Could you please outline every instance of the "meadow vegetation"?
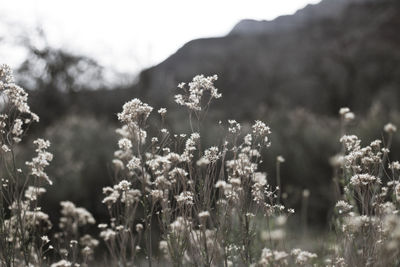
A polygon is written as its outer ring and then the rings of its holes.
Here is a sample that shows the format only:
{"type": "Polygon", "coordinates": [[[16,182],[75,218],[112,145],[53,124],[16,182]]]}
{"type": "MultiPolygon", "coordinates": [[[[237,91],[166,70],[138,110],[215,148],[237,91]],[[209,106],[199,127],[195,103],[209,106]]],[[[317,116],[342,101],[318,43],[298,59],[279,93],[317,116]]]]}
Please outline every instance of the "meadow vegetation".
{"type": "MultiPolygon", "coordinates": [[[[264,122],[257,120],[249,127],[244,127],[238,122],[232,119],[219,123],[219,137],[212,146],[205,146],[202,137],[207,130],[203,124],[212,102],[222,96],[214,84],[218,77],[198,75],[191,82],[179,84],[174,101],[186,111],[190,132],[174,134],[164,121],[169,114],[164,107],[154,112],[153,107],[136,98],[126,102],[117,117],[122,126],[115,131],[119,138],[112,162],[111,185],[94,194],[102,195],[101,202],[108,210],[108,219],[99,221],[90,211],[66,199],[59,204],[61,216],[57,225],[52,225],[51,218],[40,206],[40,198],[52,189],[54,177],[49,177],[46,171],[53,159],[50,141],[39,138],[34,141],[35,155],[24,164],[19,157],[20,146],[26,145],[23,139],[31,124],[39,122],[39,117],[29,109],[27,92],[15,84],[9,67],[3,64],[0,68],[0,90],[2,97],[0,123],[1,146],[0,227],[0,266],[125,266],[292,266],[396,266],[400,264],[400,218],[399,212],[400,192],[400,163],[390,158],[390,150],[396,126],[390,123],[385,125],[382,140],[376,140],[365,146],[357,136],[348,133],[348,125],[355,117],[348,107],[339,110],[342,151],[330,160],[335,169],[332,186],[336,203],[332,208],[331,230],[322,247],[316,251],[308,251],[302,247],[293,246],[288,234],[290,219],[297,213],[305,219],[310,192],[306,189],[301,192],[303,204],[301,210],[296,211],[289,205],[291,194],[281,191],[281,168],[286,159],[278,155],[273,176],[260,171],[264,153],[271,145],[271,130],[264,122]],[[94,225],[98,228],[97,234],[87,230],[94,225]]],[[[75,168],[86,168],[83,162],[75,168]]],[[[305,234],[307,229],[297,229],[305,234]]],[[[313,237],[309,237],[307,242],[313,242],[313,237]]]]}

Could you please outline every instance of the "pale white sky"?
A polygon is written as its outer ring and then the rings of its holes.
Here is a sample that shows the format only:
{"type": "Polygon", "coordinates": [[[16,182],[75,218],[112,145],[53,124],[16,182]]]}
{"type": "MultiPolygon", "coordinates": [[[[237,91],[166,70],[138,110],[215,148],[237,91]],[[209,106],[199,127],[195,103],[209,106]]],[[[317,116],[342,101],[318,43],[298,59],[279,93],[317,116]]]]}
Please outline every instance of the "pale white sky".
{"type": "MultiPolygon", "coordinates": [[[[159,63],[177,50],[185,43],[196,38],[222,36],[228,33],[239,20],[246,18],[264,20],[270,20],[280,15],[292,13],[308,4],[319,2],[321,0],[204,0],[200,1],[184,0],[38,0],[0,0],[0,39],[3,33],[1,24],[3,21],[10,22],[17,22],[30,27],[41,25],[44,29],[51,45],[65,48],[94,57],[102,64],[123,72],[135,72],[143,68],[159,63]]],[[[9,50],[3,48],[0,52],[0,61],[15,60],[9,50]]]]}

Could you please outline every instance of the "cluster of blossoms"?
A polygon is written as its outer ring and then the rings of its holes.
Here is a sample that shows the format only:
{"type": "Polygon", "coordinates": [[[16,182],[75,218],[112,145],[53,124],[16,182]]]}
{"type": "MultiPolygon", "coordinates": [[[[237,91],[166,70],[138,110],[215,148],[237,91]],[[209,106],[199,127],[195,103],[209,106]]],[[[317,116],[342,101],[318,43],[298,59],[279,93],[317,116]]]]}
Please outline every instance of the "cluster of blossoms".
{"type": "Polygon", "coordinates": [[[17,109],[20,113],[24,114],[29,115],[30,119],[28,119],[27,123],[31,119],[36,122],[39,121],[39,117],[34,113],[30,111],[30,107],[27,103],[28,95],[25,90],[14,83],[14,77],[13,79],[11,68],[7,65],[0,65],[0,93],[5,96],[6,100],[10,103],[11,107],[17,109]]]}
{"type": "Polygon", "coordinates": [[[50,180],[48,176],[45,172],[44,169],[49,165],[53,158],[53,154],[47,151],[50,145],[50,142],[46,140],[40,139],[38,139],[33,142],[36,146],[36,148],[37,156],[33,158],[31,162],[26,162],[26,164],[30,169],[30,174],[33,176],[44,180],[51,185],[52,185],[52,181],[50,180]]]}
{"type": "Polygon", "coordinates": [[[33,142],[36,154],[30,161],[26,162],[27,171],[17,167],[14,150],[21,141],[30,123],[39,121],[39,117],[35,113],[31,112],[28,103],[28,94],[20,87],[15,84],[11,70],[7,65],[0,65],[0,91],[3,101],[2,115],[0,113],[0,152],[2,159],[1,174],[6,177],[1,179],[0,196],[0,266],[79,266],[79,259],[83,266],[87,266],[87,261],[92,257],[94,248],[98,245],[98,241],[89,235],[85,235],[79,239],[78,227],[96,223],[93,217],[85,208],[77,207],[69,201],[62,202],[60,225],[61,233],[55,233],[52,241],[47,235],[53,226],[48,215],[39,206],[40,197],[46,193],[46,188],[41,186],[53,184],[45,170],[53,159],[53,154],[49,152],[50,142],[40,138],[33,142]],[[47,254],[50,250],[58,254],[64,259],[53,264],[49,264],[47,254]],[[81,248],[80,254],[75,251],[80,246],[81,248]]]}
{"type": "Polygon", "coordinates": [[[239,123],[235,120],[228,120],[229,126],[228,131],[233,134],[236,134],[240,132],[241,128],[241,124],[239,123]]]}
{"type": "MultiPolygon", "coordinates": [[[[110,222],[98,224],[99,236],[104,242],[109,252],[112,266],[132,266],[138,262],[136,255],[145,254],[150,266],[154,258],[152,251],[156,239],[152,234],[157,226],[160,233],[159,251],[171,265],[234,266],[311,266],[316,264],[317,254],[296,248],[291,250],[284,248],[283,241],[286,236],[284,228],[289,214],[295,213],[281,202],[279,167],[286,160],[281,156],[276,157],[277,169],[276,186],[271,185],[269,176],[260,169],[263,149],[270,147],[270,128],[261,121],[255,121],[249,133],[244,133],[240,123],[228,119],[227,136],[221,143],[204,149],[201,142],[201,129],[194,130],[190,120],[191,134],[172,134],[166,129],[162,129],[148,141],[147,121],[154,109],[136,98],[124,104],[118,118],[122,125],[116,132],[120,137],[113,161],[115,173],[114,185],[103,188],[104,197],[103,201],[109,213],[110,222]]],[[[30,109],[27,103],[27,93],[14,83],[9,67],[0,65],[0,92],[5,100],[4,110],[8,114],[0,114],[0,143],[3,168],[0,190],[0,266],[87,266],[100,242],[89,234],[81,235],[83,228],[97,223],[91,213],[69,201],[61,201],[60,231],[50,239],[47,234],[52,227],[49,217],[38,205],[41,196],[47,192],[42,183],[53,184],[45,170],[54,157],[48,150],[51,142],[41,139],[34,141],[37,155],[26,163],[28,170],[25,178],[23,170],[16,167],[13,153],[16,145],[20,143],[29,123],[40,120],[30,109]],[[46,253],[51,250],[62,259],[52,264],[46,261],[46,253]]],[[[378,139],[363,147],[360,139],[354,135],[343,135],[340,139],[344,151],[332,161],[338,175],[339,198],[335,206],[335,224],[338,233],[338,240],[332,256],[325,260],[326,266],[389,266],[400,261],[400,163],[389,159],[389,150],[392,138],[397,129],[391,122],[382,128],[388,136],[386,144],[378,139]]],[[[175,102],[188,108],[191,120],[193,111],[199,124],[211,100],[222,97],[213,83],[218,79],[216,75],[208,77],[199,74],[187,86],[183,83],[177,86],[186,93],[175,95],[175,102]],[[210,98],[204,99],[206,93],[210,98]]],[[[339,112],[344,126],[356,117],[348,108],[342,108],[339,112]]],[[[164,107],[158,110],[163,121],[168,113],[164,107]]],[[[304,189],[303,198],[309,198],[310,192],[304,189]]]]}
{"type": "Polygon", "coordinates": [[[37,197],[44,193],[43,188],[29,187],[25,192],[25,200],[20,201],[16,200],[11,204],[9,208],[11,215],[9,219],[5,219],[3,222],[2,228],[7,230],[7,233],[4,233],[6,237],[6,241],[11,243],[15,243],[18,247],[22,246],[22,242],[24,242],[26,238],[28,238],[32,232],[39,231],[44,233],[51,229],[52,225],[48,215],[40,210],[40,208],[36,206],[37,197]],[[21,224],[24,225],[23,233],[21,233],[21,224]]]}
{"type": "Polygon", "coordinates": [[[29,200],[30,201],[36,201],[40,195],[46,193],[46,189],[42,187],[39,187],[29,186],[26,190],[24,194],[25,198],[29,200]]]}
{"type": "Polygon", "coordinates": [[[344,122],[348,122],[352,121],[355,117],[355,114],[352,112],[351,111],[348,107],[344,107],[339,110],[339,114],[343,120],[344,122]]]}
{"type": "Polygon", "coordinates": [[[273,266],[311,266],[314,259],[317,258],[317,254],[308,252],[309,251],[304,251],[300,249],[293,249],[290,254],[284,251],[280,251],[268,249],[267,247],[262,250],[261,258],[258,263],[258,266],[262,267],[273,266]]]}
{"type": "MultiPolygon", "coordinates": [[[[0,230],[2,240],[0,240],[4,245],[4,241],[9,245],[5,247],[13,250],[17,253],[21,252],[23,255],[24,246],[34,246],[28,243],[30,238],[37,238],[41,246],[45,246],[49,242],[47,236],[43,236],[41,237],[33,235],[33,233],[42,234],[47,233],[52,228],[52,224],[50,220],[49,215],[43,212],[40,207],[37,206],[37,201],[40,196],[46,192],[45,188],[30,186],[25,190],[24,195],[25,199],[15,199],[13,203],[9,206],[10,216],[8,219],[2,218],[2,222],[0,230]],[[15,246],[13,248],[9,246],[15,246]]],[[[1,255],[0,263],[8,261],[6,257],[12,255],[1,255]]],[[[15,258],[14,261],[22,266],[25,263],[19,258],[15,258]]],[[[33,258],[31,262],[38,264],[33,258]]],[[[50,245],[48,249],[49,251],[52,247],[50,245]]]]}
{"type": "Polygon", "coordinates": [[[36,114],[30,111],[30,107],[27,103],[28,95],[24,89],[15,84],[10,67],[6,65],[0,65],[0,94],[5,103],[3,110],[6,114],[0,114],[0,133],[4,136],[7,132],[7,138],[2,138],[0,141],[0,145],[4,153],[10,152],[13,145],[20,142],[24,133],[25,126],[29,125],[33,121],[38,122],[39,118],[36,114]],[[13,120],[10,120],[9,113],[14,118],[13,120]],[[17,113],[17,116],[13,115],[17,113]]]}
{"type": "Polygon", "coordinates": [[[109,207],[116,203],[118,200],[128,206],[138,202],[140,199],[141,195],[141,191],[137,189],[131,189],[131,183],[125,180],[123,180],[116,185],[115,184],[113,188],[109,187],[107,187],[103,188],[103,193],[107,195],[106,196],[103,200],[102,202],[106,204],[109,207]]]}
{"type": "Polygon", "coordinates": [[[392,134],[396,132],[397,131],[397,127],[393,124],[391,123],[389,123],[384,126],[384,131],[390,134],[392,134]]]}
{"type": "Polygon", "coordinates": [[[79,235],[86,226],[95,224],[96,222],[91,213],[82,207],[78,207],[73,203],[69,201],[61,201],[61,216],[59,220],[59,228],[62,231],[54,234],[54,238],[58,248],[57,252],[61,255],[62,260],[54,264],[57,266],[63,266],[62,264],[70,263],[70,266],[87,266],[88,261],[93,259],[94,249],[99,245],[99,241],[88,234],[81,236],[79,235]],[[78,255],[81,255],[81,263],[78,263],[78,255]]]}
{"type": "MultiPolygon", "coordinates": [[[[166,129],[162,129],[147,142],[147,121],[154,108],[138,99],[134,99],[123,105],[122,112],[118,113],[118,118],[122,125],[116,132],[120,137],[113,161],[115,172],[114,185],[103,188],[104,198],[102,202],[106,205],[110,218],[110,222],[98,224],[99,235],[108,249],[112,264],[116,266],[131,266],[137,263],[136,255],[143,253],[151,263],[154,259],[152,242],[156,239],[152,236],[154,228],[158,225],[161,235],[159,246],[161,252],[171,264],[178,265],[186,264],[203,266],[266,264],[270,262],[305,264],[312,261],[314,254],[299,250],[288,253],[267,249],[259,251],[260,244],[253,238],[260,233],[258,225],[266,225],[264,220],[276,220],[276,229],[268,229],[269,240],[274,242],[284,237],[282,214],[291,213],[292,209],[287,209],[277,200],[280,193],[277,187],[273,188],[268,181],[267,174],[259,170],[263,149],[270,146],[269,136],[271,132],[269,127],[261,121],[255,121],[250,133],[242,136],[240,123],[229,119],[227,139],[219,146],[212,146],[206,149],[202,148],[200,130],[194,131],[191,124],[191,134],[172,134],[166,129]],[[146,248],[140,248],[143,239],[146,248]]],[[[34,140],[37,155],[26,163],[28,170],[25,181],[21,178],[25,172],[11,164],[14,146],[20,142],[29,123],[39,118],[28,109],[26,92],[14,84],[9,67],[0,66],[0,91],[5,97],[9,113],[0,115],[1,153],[4,157],[4,175],[10,176],[2,180],[0,201],[6,203],[9,211],[0,213],[0,265],[11,266],[88,266],[88,262],[93,259],[94,250],[99,244],[98,240],[88,234],[80,235],[85,228],[96,223],[91,213],[69,201],[62,201],[58,232],[50,239],[47,235],[52,226],[49,217],[38,205],[40,198],[46,191],[42,184],[53,184],[45,170],[54,157],[48,150],[50,142],[43,139],[34,140]],[[46,253],[51,250],[62,259],[52,264],[48,263],[46,253]]],[[[186,87],[184,83],[178,86],[187,94],[175,96],[176,103],[188,108],[191,117],[193,111],[200,123],[200,113],[208,108],[210,101],[222,97],[214,85],[217,75],[206,77],[198,75],[186,87]],[[202,97],[208,95],[208,100],[202,97]]],[[[166,109],[157,110],[163,121],[166,115],[166,109]]]]}
{"type": "Polygon", "coordinates": [[[378,178],[372,175],[368,174],[355,174],[355,175],[351,177],[350,182],[351,185],[355,187],[366,186],[377,183],[381,183],[380,178],[378,178]]]}
{"type": "MultiPolygon", "coordinates": [[[[399,177],[397,171],[400,167],[397,161],[386,163],[389,159],[388,155],[390,142],[383,146],[383,141],[375,140],[365,147],[361,147],[361,141],[356,135],[345,135],[339,140],[343,145],[344,154],[337,156],[333,162],[341,176],[340,180],[343,193],[335,208],[337,212],[336,223],[338,229],[341,233],[338,237],[340,246],[336,253],[336,260],[330,261],[333,267],[335,261],[337,266],[344,266],[344,264],[369,265],[381,264],[383,266],[393,263],[394,259],[400,255],[398,250],[391,249],[396,241],[396,224],[387,223],[399,219],[398,199],[396,194],[399,182],[399,177]]],[[[393,124],[386,124],[384,130],[389,136],[387,140],[391,140],[392,134],[397,130],[393,124]]],[[[347,120],[344,116],[350,112],[348,109],[341,109],[342,120],[347,120]]]]}
{"type": "MultiPolygon", "coordinates": [[[[103,188],[104,197],[103,203],[107,205],[110,216],[110,224],[98,224],[101,230],[100,237],[105,241],[113,260],[123,264],[135,261],[135,255],[143,250],[137,245],[145,234],[145,252],[150,262],[152,258],[151,247],[151,229],[155,226],[153,217],[157,217],[162,239],[159,243],[159,248],[163,255],[173,264],[193,264],[216,265],[226,262],[232,262],[248,264],[254,263],[253,247],[257,245],[252,240],[258,230],[257,225],[258,217],[274,217],[286,212],[286,208],[277,202],[278,190],[268,183],[267,175],[258,170],[261,159],[261,150],[270,146],[269,136],[271,132],[269,127],[261,121],[256,121],[252,127],[252,132],[242,136],[240,123],[229,119],[228,136],[232,141],[225,140],[221,146],[212,146],[203,150],[201,144],[200,129],[189,134],[172,134],[166,129],[159,130],[158,135],[150,138],[151,142],[147,143],[146,121],[154,108],[136,98],[123,106],[123,111],[117,115],[123,126],[116,131],[121,137],[118,143],[118,149],[114,154],[115,182],[113,186],[103,188]],[[137,218],[136,212],[139,208],[144,211],[145,217],[137,218]],[[233,234],[232,228],[237,228],[242,235],[233,234]],[[234,222],[239,220],[239,225],[234,222]]],[[[213,84],[217,76],[205,77],[201,75],[195,77],[186,90],[185,83],[178,86],[188,94],[174,97],[177,103],[188,108],[189,112],[195,111],[199,115],[205,106],[202,106],[204,92],[208,92],[210,97],[206,105],[213,99],[221,96],[213,84]]],[[[161,108],[158,112],[165,119],[166,110],[161,108]]],[[[195,116],[200,120],[201,116],[195,116]]]]}
{"type": "Polygon", "coordinates": [[[146,104],[141,102],[139,99],[136,98],[128,102],[123,105],[123,109],[121,113],[118,113],[118,120],[125,124],[121,129],[118,129],[118,134],[127,138],[132,139],[135,143],[139,142],[140,143],[144,143],[146,139],[147,135],[146,131],[143,129],[143,125],[147,122],[146,121],[153,109],[153,108],[146,104]]]}
{"type": "Polygon", "coordinates": [[[363,172],[367,172],[373,167],[380,164],[382,161],[383,154],[388,150],[386,147],[382,148],[381,147],[382,142],[379,140],[372,141],[370,145],[362,148],[361,145],[361,140],[359,140],[357,136],[353,135],[345,135],[339,140],[344,146],[346,150],[347,154],[342,158],[344,166],[346,170],[354,172],[354,174],[359,174],[363,172]]]}
{"type": "Polygon", "coordinates": [[[270,128],[269,127],[264,124],[266,123],[256,120],[254,125],[252,126],[253,132],[255,136],[266,137],[267,137],[267,135],[271,134],[270,128]]]}
{"type": "Polygon", "coordinates": [[[52,161],[52,154],[46,150],[50,144],[42,139],[38,139],[33,143],[36,147],[37,156],[27,163],[29,174],[25,175],[23,169],[18,167],[15,158],[15,151],[17,144],[21,142],[25,132],[30,123],[40,121],[35,113],[31,112],[28,103],[28,94],[20,87],[14,83],[11,69],[5,65],[0,65],[0,92],[2,99],[2,114],[0,114],[0,136],[1,172],[3,176],[0,190],[0,266],[15,266],[42,265],[44,250],[45,245],[49,250],[47,233],[52,227],[49,217],[38,205],[39,198],[47,191],[41,186],[43,181],[52,184],[44,169],[52,161]]]}
{"type": "Polygon", "coordinates": [[[186,140],[185,149],[182,155],[181,154],[181,159],[187,162],[191,162],[190,161],[193,157],[193,151],[197,150],[196,149],[196,144],[199,140],[200,139],[200,135],[199,134],[195,132],[196,133],[192,133],[188,139],[186,140]]]}
{"type": "Polygon", "coordinates": [[[213,99],[219,99],[222,95],[218,93],[218,89],[214,87],[214,82],[218,79],[217,75],[206,77],[203,75],[196,75],[193,79],[188,85],[188,89],[185,88],[185,83],[180,83],[177,87],[185,91],[186,95],[179,94],[175,95],[175,102],[182,106],[186,106],[189,110],[198,111],[202,111],[202,98],[205,92],[209,91],[210,97],[208,103],[213,99]]]}
{"type": "Polygon", "coordinates": [[[120,113],[118,113],[118,119],[122,122],[129,124],[137,124],[141,121],[143,121],[147,119],[151,112],[154,109],[147,104],[143,103],[138,99],[136,98],[128,102],[123,105],[123,111],[120,113]]]}
{"type": "Polygon", "coordinates": [[[203,164],[206,163],[206,164],[213,163],[217,162],[220,157],[221,157],[221,153],[219,152],[219,148],[215,146],[214,146],[212,147],[211,147],[206,150],[205,150],[203,158],[204,162],[203,164]]]}
{"type": "Polygon", "coordinates": [[[65,260],[61,260],[57,262],[52,264],[51,267],[76,267],[74,266],[78,267],[80,265],[78,264],[73,264],[69,261],[65,260]]]}
{"type": "Polygon", "coordinates": [[[253,201],[264,208],[268,214],[272,214],[276,211],[281,211],[285,209],[284,206],[280,205],[274,201],[277,197],[276,190],[272,190],[271,186],[267,183],[267,177],[266,173],[258,172],[258,164],[261,158],[261,155],[258,149],[261,147],[269,147],[270,143],[268,137],[271,132],[269,128],[262,121],[256,121],[252,127],[253,131],[253,135],[248,134],[244,137],[243,142],[240,146],[234,146],[233,149],[236,155],[233,159],[226,161],[226,167],[228,174],[227,182],[223,181],[219,181],[216,183],[216,187],[222,188],[225,195],[228,201],[237,201],[241,202],[242,192],[250,191],[253,201]]]}
{"type": "Polygon", "coordinates": [[[80,207],[76,207],[75,204],[69,201],[63,201],[60,203],[62,207],[61,212],[62,216],[60,219],[59,227],[64,230],[70,227],[73,232],[76,232],[78,227],[80,226],[84,226],[88,224],[94,224],[95,220],[91,213],[89,212],[84,208],[80,207]]]}

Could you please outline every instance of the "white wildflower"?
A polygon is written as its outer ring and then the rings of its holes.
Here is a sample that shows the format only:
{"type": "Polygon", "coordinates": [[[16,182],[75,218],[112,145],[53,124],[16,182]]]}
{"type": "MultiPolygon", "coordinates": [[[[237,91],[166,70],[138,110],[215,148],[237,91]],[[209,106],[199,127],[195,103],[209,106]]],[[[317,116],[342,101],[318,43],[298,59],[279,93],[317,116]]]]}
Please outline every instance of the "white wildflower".
{"type": "Polygon", "coordinates": [[[211,214],[207,211],[201,211],[203,212],[199,212],[198,216],[200,219],[204,219],[209,217],[210,215],[211,214]]]}
{"type": "Polygon", "coordinates": [[[129,162],[128,161],[127,168],[132,171],[136,169],[140,169],[141,165],[141,160],[138,158],[134,156],[133,156],[129,162]]]}
{"type": "MultiPolygon", "coordinates": [[[[180,105],[185,106],[191,110],[198,111],[202,110],[201,103],[202,97],[205,91],[209,91],[211,99],[214,98],[220,98],[222,94],[218,93],[218,88],[215,88],[214,83],[218,78],[217,75],[206,77],[203,75],[196,75],[193,79],[189,84],[188,94],[184,95],[180,94],[175,95],[175,102],[180,105]]],[[[184,89],[185,84],[181,83],[178,87],[181,89],[184,89]]]]}
{"type": "Polygon", "coordinates": [[[163,194],[164,195],[162,190],[151,190],[150,194],[152,197],[153,201],[155,201],[159,200],[163,198],[163,194]]]}
{"type": "Polygon", "coordinates": [[[252,141],[252,135],[251,134],[247,134],[244,138],[244,142],[246,146],[247,145],[250,146],[252,141]]]}
{"type": "Polygon", "coordinates": [[[226,188],[224,187],[228,184],[225,182],[226,181],[220,180],[216,182],[215,187],[216,188],[223,188],[221,189],[226,188]]]}
{"type": "Polygon", "coordinates": [[[278,156],[277,157],[277,162],[280,163],[284,163],[285,161],[285,159],[280,155],[278,156]]]}
{"type": "Polygon", "coordinates": [[[393,124],[391,123],[389,123],[384,126],[384,131],[388,133],[393,133],[397,131],[397,127],[393,124]]]}
{"type": "Polygon", "coordinates": [[[29,186],[26,190],[24,194],[25,198],[26,198],[31,201],[34,201],[38,199],[38,197],[46,192],[46,189],[41,187],[39,187],[29,186]]]}
{"type": "Polygon", "coordinates": [[[360,186],[364,185],[365,186],[371,184],[375,182],[380,183],[380,179],[372,175],[368,174],[356,174],[351,177],[350,182],[353,186],[360,186]]]}
{"type": "Polygon", "coordinates": [[[161,116],[165,116],[166,112],[167,114],[167,109],[165,108],[160,108],[158,111],[158,112],[161,116]]]}
{"type": "Polygon", "coordinates": [[[193,156],[192,152],[196,150],[196,145],[200,138],[200,135],[197,133],[192,133],[190,137],[188,138],[186,142],[184,151],[182,155],[181,156],[182,161],[186,161],[189,162],[193,157],[193,156]]]}
{"type": "Polygon", "coordinates": [[[4,144],[2,147],[2,150],[7,153],[8,152],[12,151],[11,150],[8,146],[4,144]]]}
{"type": "Polygon", "coordinates": [[[317,258],[317,254],[308,252],[309,251],[303,251],[299,249],[293,249],[291,252],[291,254],[295,256],[295,263],[303,265],[304,265],[311,262],[310,261],[316,258],[317,258]]]}
{"type": "Polygon", "coordinates": [[[131,184],[132,183],[126,180],[123,180],[119,182],[117,186],[116,184],[114,187],[115,190],[126,191],[130,189],[131,184]]]}
{"type": "Polygon", "coordinates": [[[139,122],[147,119],[153,109],[152,107],[147,104],[140,101],[140,100],[136,98],[128,102],[123,105],[123,111],[120,113],[118,113],[118,119],[122,122],[132,124],[130,123],[135,123],[135,124],[139,123],[139,122]]]}
{"type": "Polygon", "coordinates": [[[175,197],[178,203],[180,204],[189,205],[193,205],[194,203],[194,196],[192,192],[188,191],[183,191],[183,192],[176,196],[175,197]]]}
{"type": "Polygon", "coordinates": [[[239,132],[240,132],[241,127],[240,123],[239,123],[234,120],[228,120],[229,126],[228,131],[233,134],[235,134],[239,132]]]}
{"type": "Polygon", "coordinates": [[[349,112],[344,115],[344,120],[347,122],[354,120],[355,116],[353,112],[349,112]]]}
{"type": "Polygon", "coordinates": [[[390,162],[389,167],[390,169],[399,170],[400,170],[400,165],[399,161],[395,161],[391,163],[390,162]]]}
{"type": "Polygon", "coordinates": [[[21,119],[17,119],[14,121],[14,125],[12,129],[12,134],[16,136],[18,136],[22,135],[23,132],[22,127],[23,123],[21,119]]]}
{"type": "Polygon", "coordinates": [[[210,162],[210,163],[214,163],[219,159],[221,155],[219,151],[218,147],[214,146],[212,147],[211,147],[204,152],[204,158],[210,162]]]}
{"type": "Polygon", "coordinates": [[[72,263],[66,260],[61,260],[55,263],[51,264],[51,267],[71,267],[72,265],[72,263]]]}
{"type": "Polygon", "coordinates": [[[252,127],[253,131],[253,132],[256,136],[260,136],[263,137],[271,133],[270,129],[265,123],[258,120],[257,119],[252,127]]]}
{"type": "Polygon", "coordinates": [[[348,212],[352,210],[353,206],[351,205],[347,202],[343,200],[341,200],[336,203],[336,207],[338,210],[339,214],[347,213],[348,212]]]}
{"type": "Polygon", "coordinates": [[[342,107],[341,109],[340,107],[339,114],[343,116],[345,115],[345,114],[350,112],[350,109],[347,107],[342,107]]]}
{"type": "Polygon", "coordinates": [[[37,156],[33,158],[31,162],[26,162],[26,166],[30,167],[30,174],[34,176],[45,180],[52,186],[52,182],[49,178],[44,169],[49,165],[53,158],[53,154],[45,150],[50,146],[50,142],[46,140],[42,139],[39,138],[33,142],[36,146],[37,147],[35,151],[37,152],[37,156]]]}
{"type": "Polygon", "coordinates": [[[265,186],[267,184],[266,173],[265,173],[258,172],[254,173],[252,180],[253,182],[262,186],[265,186]]]}
{"type": "Polygon", "coordinates": [[[100,237],[104,239],[106,241],[112,240],[115,239],[115,238],[117,234],[114,230],[107,228],[107,229],[102,231],[101,233],[100,231],[100,237]]]}
{"type": "Polygon", "coordinates": [[[116,190],[106,187],[108,188],[103,188],[103,193],[108,194],[102,201],[102,203],[109,205],[116,203],[120,196],[120,193],[116,190]],[[107,190],[110,189],[112,190],[107,190]]]}
{"type": "Polygon", "coordinates": [[[142,224],[138,223],[139,224],[136,224],[135,228],[137,232],[140,232],[138,233],[142,232],[143,228],[144,228],[142,224]]]}
{"type": "Polygon", "coordinates": [[[47,235],[45,235],[41,237],[41,239],[45,245],[46,244],[50,242],[50,241],[47,235]]]}
{"type": "Polygon", "coordinates": [[[107,224],[101,223],[102,224],[98,224],[98,228],[100,229],[104,229],[107,228],[107,224]]]}
{"type": "Polygon", "coordinates": [[[125,151],[130,150],[128,149],[132,148],[132,143],[129,139],[125,138],[123,138],[119,140],[118,143],[119,148],[125,151]]]}

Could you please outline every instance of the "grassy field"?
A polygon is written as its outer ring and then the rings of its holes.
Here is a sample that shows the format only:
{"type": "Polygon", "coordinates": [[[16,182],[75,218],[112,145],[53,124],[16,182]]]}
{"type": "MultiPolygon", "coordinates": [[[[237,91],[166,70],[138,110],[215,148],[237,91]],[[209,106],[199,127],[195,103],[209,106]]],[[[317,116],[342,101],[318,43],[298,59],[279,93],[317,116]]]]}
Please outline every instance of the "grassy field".
{"type": "Polygon", "coordinates": [[[68,201],[62,201],[58,226],[52,226],[51,219],[39,205],[41,196],[52,189],[52,178],[47,175],[46,168],[52,163],[51,140],[38,139],[34,141],[35,154],[31,160],[22,163],[17,154],[21,146],[26,146],[23,140],[31,124],[39,122],[39,117],[29,109],[27,92],[15,84],[9,67],[3,64],[0,68],[0,89],[3,99],[0,120],[1,149],[0,246],[0,266],[135,266],[139,265],[160,266],[398,266],[400,262],[400,218],[398,214],[400,197],[399,162],[390,158],[390,150],[397,127],[391,123],[385,124],[383,138],[364,147],[358,137],[347,133],[348,125],[356,117],[348,107],[339,110],[342,151],[330,160],[335,169],[332,186],[336,201],[330,221],[330,232],[320,232],[306,223],[311,191],[304,189],[301,193],[301,210],[295,210],[289,206],[291,194],[281,190],[281,169],[286,163],[282,156],[277,156],[274,177],[260,171],[264,151],[269,149],[271,130],[264,122],[257,120],[249,127],[244,127],[238,122],[232,119],[219,123],[220,137],[212,146],[204,146],[201,133],[208,130],[202,127],[212,101],[222,97],[214,83],[219,77],[198,75],[191,82],[179,84],[175,101],[187,115],[190,133],[172,133],[165,123],[168,112],[164,107],[158,110],[136,98],[126,102],[117,117],[122,126],[115,131],[119,137],[118,149],[114,154],[110,176],[113,186],[104,187],[102,203],[107,209],[110,219],[106,222],[98,222],[91,212],[68,201]],[[97,225],[97,233],[87,231],[88,227],[97,225]]]}

